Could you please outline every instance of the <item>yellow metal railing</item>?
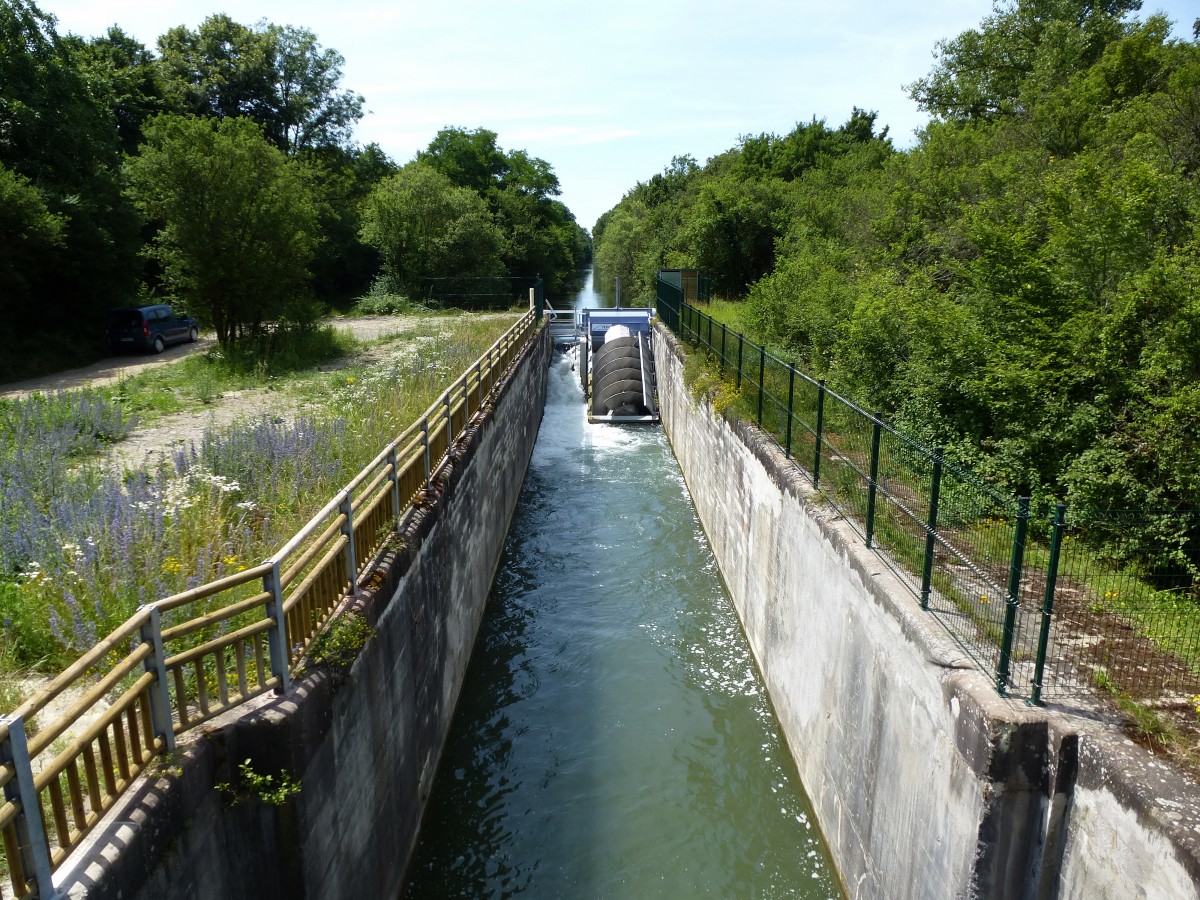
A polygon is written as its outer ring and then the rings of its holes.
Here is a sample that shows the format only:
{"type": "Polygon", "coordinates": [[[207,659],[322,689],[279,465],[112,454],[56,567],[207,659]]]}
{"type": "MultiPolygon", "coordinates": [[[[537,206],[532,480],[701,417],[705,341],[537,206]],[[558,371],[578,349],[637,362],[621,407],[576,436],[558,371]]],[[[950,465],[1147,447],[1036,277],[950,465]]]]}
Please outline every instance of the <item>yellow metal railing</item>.
{"type": "Polygon", "coordinates": [[[441,395],[422,417],[391,442],[297,534],[261,565],[146,605],[10,715],[0,717],[0,841],[14,897],[52,896],[51,875],[156,756],[173,749],[176,736],[266,691],[286,691],[296,664],[348,594],[352,593],[420,493],[438,477],[453,446],[539,327],[533,311],[527,313],[441,395]]]}

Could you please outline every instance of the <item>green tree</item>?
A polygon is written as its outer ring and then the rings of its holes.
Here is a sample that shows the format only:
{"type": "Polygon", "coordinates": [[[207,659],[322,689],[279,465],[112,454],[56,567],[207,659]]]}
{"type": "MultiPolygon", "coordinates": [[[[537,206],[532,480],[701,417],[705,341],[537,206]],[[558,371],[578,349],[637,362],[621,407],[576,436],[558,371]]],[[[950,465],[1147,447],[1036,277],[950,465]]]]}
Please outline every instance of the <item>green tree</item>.
{"type": "Polygon", "coordinates": [[[561,192],[559,181],[550,164],[521,150],[505,152],[498,144],[496,133],[486,129],[444,128],[434,137],[427,149],[418,154],[418,159],[444,175],[455,185],[470,189],[484,199],[504,238],[502,256],[509,275],[517,277],[540,275],[544,278],[547,292],[553,295],[566,289],[590,256],[590,242],[565,205],[555,199],[561,192]]]}
{"type": "Polygon", "coordinates": [[[275,80],[277,127],[282,129],[282,146],[292,154],[324,147],[350,147],[353,128],[362,117],[364,97],[351,91],[339,89],[345,60],[338,51],[320,46],[311,30],[289,26],[269,26],[267,32],[274,44],[275,80]]]}
{"type": "Polygon", "coordinates": [[[194,32],[185,26],[174,27],[158,39],[159,57],[167,93],[175,109],[201,117],[224,118],[245,117],[260,123],[277,143],[283,139],[275,115],[278,105],[275,94],[274,44],[269,33],[240,24],[227,15],[219,14],[207,17],[194,32]]]}
{"type": "Polygon", "coordinates": [[[685,223],[682,238],[699,267],[712,274],[714,289],[727,296],[741,296],[750,285],[773,269],[776,239],[786,230],[787,216],[781,182],[773,179],[741,179],[731,174],[707,180],[701,185],[697,198],[685,223]]]}
{"type": "Polygon", "coordinates": [[[252,27],[239,24],[225,14],[208,16],[194,32],[183,25],[172,29],[159,39],[160,63],[168,96],[176,109],[203,117],[247,117],[259,123],[270,140],[290,154],[330,146],[349,146],[352,130],[363,114],[363,97],[339,88],[344,58],[334,50],[322,48],[311,30],[262,22],[252,27]]]}
{"type": "Polygon", "coordinates": [[[22,311],[38,306],[42,282],[52,270],[63,242],[64,220],[51,212],[42,194],[24,177],[0,165],[0,320],[13,321],[22,311]]]}
{"type": "MultiPolygon", "coordinates": [[[[500,187],[509,171],[509,163],[497,142],[498,137],[495,132],[481,128],[470,130],[459,128],[444,128],[437,133],[426,149],[417,154],[417,160],[426,164],[449,179],[455,185],[467,188],[485,198],[500,187]]],[[[557,181],[555,180],[553,193],[557,194],[557,181]]]]}
{"type": "Polygon", "coordinates": [[[937,63],[930,75],[911,84],[910,93],[923,109],[942,119],[961,121],[981,120],[1020,112],[1027,81],[1036,73],[1042,83],[1058,82],[1096,62],[1108,44],[1125,33],[1122,17],[1141,8],[1141,0],[997,0],[993,15],[984,19],[980,29],[968,30],[952,40],[939,42],[936,49],[937,63]]]}
{"type": "Polygon", "coordinates": [[[378,252],[360,239],[364,201],[380,182],[397,171],[397,166],[375,143],[362,147],[324,146],[303,153],[303,161],[313,174],[312,185],[317,206],[319,227],[322,238],[312,265],[314,291],[318,297],[334,302],[360,297],[367,292],[381,262],[378,252]]]}
{"type": "Polygon", "coordinates": [[[69,43],[56,35],[53,20],[29,0],[0,0],[0,164],[34,184],[49,213],[60,223],[61,249],[52,266],[42,270],[40,278],[27,280],[45,302],[53,302],[60,329],[64,323],[98,323],[104,308],[122,302],[136,281],[138,238],[136,213],[122,195],[119,182],[120,150],[115,120],[94,92],[69,43]]]}
{"type": "Polygon", "coordinates": [[[619,277],[624,300],[644,300],[658,266],[649,210],[643,203],[635,200],[624,202],[609,212],[597,226],[597,238],[595,250],[595,265],[602,282],[608,287],[619,277]]]}
{"type": "Polygon", "coordinates": [[[213,326],[222,345],[259,334],[268,321],[295,313],[308,277],[307,267],[316,243],[316,212],[304,171],[266,140],[259,125],[245,118],[229,117],[218,120],[166,115],[150,121],[141,155],[129,161],[127,168],[135,201],[147,217],[159,225],[150,253],[162,266],[166,283],[184,305],[213,326]]]}
{"type": "Polygon", "coordinates": [[[425,162],[414,161],[380,183],[365,202],[362,239],[377,249],[383,260],[385,277],[396,290],[412,298],[420,297],[425,279],[435,278],[499,276],[505,271],[501,259],[503,238],[482,198],[472,190],[457,185],[425,162]]]}
{"type": "Polygon", "coordinates": [[[106,111],[115,121],[122,151],[133,155],[142,141],[142,126],[147,119],[162,112],[168,111],[158,61],[146,47],[115,25],[104,35],[85,42],[71,37],[72,51],[106,111]]]}

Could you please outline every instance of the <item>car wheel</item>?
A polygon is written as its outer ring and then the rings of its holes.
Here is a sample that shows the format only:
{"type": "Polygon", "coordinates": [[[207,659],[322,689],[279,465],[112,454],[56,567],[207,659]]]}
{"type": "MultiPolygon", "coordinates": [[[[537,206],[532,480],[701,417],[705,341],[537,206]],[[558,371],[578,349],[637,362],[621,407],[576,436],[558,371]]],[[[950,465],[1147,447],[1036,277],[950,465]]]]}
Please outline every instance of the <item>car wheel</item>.
{"type": "Polygon", "coordinates": [[[165,348],[165,343],[163,338],[160,334],[154,337],[152,349],[155,354],[161,354],[165,348]]]}
{"type": "Polygon", "coordinates": [[[197,326],[192,326],[189,331],[189,342],[194,343],[198,340],[199,333],[197,326]]]}

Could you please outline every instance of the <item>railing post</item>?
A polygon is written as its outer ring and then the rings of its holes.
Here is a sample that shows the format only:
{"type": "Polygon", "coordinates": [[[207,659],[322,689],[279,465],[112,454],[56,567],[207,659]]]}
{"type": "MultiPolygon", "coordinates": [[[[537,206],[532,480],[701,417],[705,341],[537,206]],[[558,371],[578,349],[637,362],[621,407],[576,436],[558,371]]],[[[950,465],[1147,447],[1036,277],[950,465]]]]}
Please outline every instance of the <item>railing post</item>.
{"type": "Polygon", "coordinates": [[[446,426],[446,456],[449,457],[450,449],[454,440],[452,414],[452,406],[450,393],[451,389],[447,388],[443,395],[444,409],[444,418],[446,426]]]}
{"type": "Polygon", "coordinates": [[[872,416],[872,435],[868,490],[868,497],[865,527],[865,541],[868,548],[873,547],[873,539],[876,507],[879,461],[882,425],[878,412],[872,416]]]}
{"type": "Polygon", "coordinates": [[[346,518],[341,527],[341,533],[348,539],[344,551],[351,593],[356,593],[358,572],[354,530],[353,500],[349,490],[343,490],[341,500],[338,506],[338,512],[346,518]]]}
{"type": "Polygon", "coordinates": [[[814,461],[812,471],[813,475],[812,479],[814,488],[819,488],[820,470],[822,455],[822,441],[826,383],[825,379],[819,379],[818,386],[817,407],[816,416],[814,461]]]}
{"type": "Polygon", "coordinates": [[[275,622],[275,627],[267,631],[268,639],[268,647],[272,674],[280,680],[279,693],[285,693],[290,687],[289,647],[279,560],[271,560],[272,569],[263,576],[264,590],[271,598],[266,605],[266,616],[275,622]]]}
{"type": "Polygon", "coordinates": [[[791,454],[791,446],[793,422],[794,415],[793,410],[795,378],[796,372],[794,366],[789,365],[789,380],[785,445],[785,458],[790,458],[791,454]]]}
{"type": "Polygon", "coordinates": [[[144,671],[155,675],[156,681],[150,692],[151,719],[154,729],[163,740],[165,752],[174,751],[175,744],[169,692],[165,666],[165,658],[161,628],[161,612],[157,604],[149,604],[149,619],[140,627],[140,638],[142,643],[150,645],[152,649],[152,656],[143,661],[144,671]]]}
{"type": "Polygon", "coordinates": [[[727,329],[726,323],[722,323],[722,337],[719,361],[719,371],[722,376],[725,362],[727,329]]]}
{"type": "Polygon", "coordinates": [[[422,415],[421,428],[423,438],[424,456],[424,466],[425,484],[427,488],[430,486],[431,478],[431,455],[429,435],[429,424],[427,415],[422,415]]]}
{"type": "MultiPolygon", "coordinates": [[[[16,776],[4,786],[3,796],[6,801],[20,804],[21,811],[14,823],[21,859],[9,862],[10,869],[24,869],[25,881],[31,877],[37,883],[33,895],[40,900],[53,900],[58,896],[53,885],[50,855],[42,815],[42,810],[36,790],[23,719],[16,716],[0,716],[0,724],[7,726],[8,738],[0,743],[0,765],[12,766],[16,776]]],[[[23,886],[17,885],[18,897],[23,886]]]]}
{"type": "Polygon", "coordinates": [[[398,455],[395,443],[389,446],[387,461],[391,471],[390,477],[391,485],[393,515],[396,523],[395,527],[399,529],[402,510],[402,503],[400,493],[400,478],[398,468],[398,455]]]}
{"type": "Polygon", "coordinates": [[[763,401],[765,366],[765,346],[760,346],[760,361],[758,377],[757,419],[757,424],[761,429],[763,417],[763,401]]]}
{"type": "Polygon", "coordinates": [[[930,497],[930,503],[926,526],[926,536],[920,597],[920,605],[923,610],[928,610],[931,590],[932,571],[936,546],[936,536],[940,498],[940,487],[943,469],[943,448],[939,447],[934,452],[930,497]]]}
{"type": "Polygon", "coordinates": [[[1043,685],[1043,679],[1053,613],[1060,554],[1065,527],[1065,504],[1057,503],[1053,523],[1039,638],[1032,689],[1031,702],[1035,705],[1040,705],[1043,685]]]}
{"type": "Polygon", "coordinates": [[[711,349],[713,348],[712,337],[713,319],[711,315],[707,315],[706,317],[708,320],[708,335],[707,346],[711,349]]]}
{"type": "Polygon", "coordinates": [[[1023,572],[1023,561],[1029,515],[1030,497],[1020,497],[1018,503],[1018,509],[1007,589],[1005,616],[996,679],[997,689],[1001,696],[1007,696],[1007,688],[1011,678],[1011,661],[1012,647],[1015,636],[1017,611],[1020,603],[1020,585],[1023,572]]]}

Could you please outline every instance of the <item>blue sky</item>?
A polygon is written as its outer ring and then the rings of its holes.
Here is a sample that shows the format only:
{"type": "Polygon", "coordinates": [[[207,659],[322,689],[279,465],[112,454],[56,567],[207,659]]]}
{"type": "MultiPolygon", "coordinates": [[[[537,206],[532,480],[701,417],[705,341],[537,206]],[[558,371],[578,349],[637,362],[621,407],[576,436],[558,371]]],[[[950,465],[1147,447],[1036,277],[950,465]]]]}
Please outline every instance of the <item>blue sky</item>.
{"type": "MultiPolygon", "coordinates": [[[[356,131],[360,142],[376,142],[401,164],[425,146],[442,126],[489,127],[505,149],[523,149],[550,162],[561,180],[563,200],[587,229],[630,188],[664,168],[675,155],[691,154],[701,162],[735,145],[740,135],[786,131],[816,115],[834,126],[847,120],[853,106],[876,110],[898,145],[906,147],[925,120],[902,87],[930,70],[935,42],[977,25],[992,9],[992,0],[842,0],[836,3],[807,0],[541,0],[389,0],[324,0],[241,0],[233,5],[201,0],[41,0],[39,7],[58,18],[58,30],[91,37],[117,24],[152,49],[158,36],[179,23],[195,28],[207,15],[223,11],[247,25],[260,20],[306,27],[346,58],[344,86],[365,95],[368,113],[356,131]]],[[[1160,9],[1177,23],[1176,35],[1190,38],[1196,0],[1147,0],[1141,16],[1160,9]]]]}

